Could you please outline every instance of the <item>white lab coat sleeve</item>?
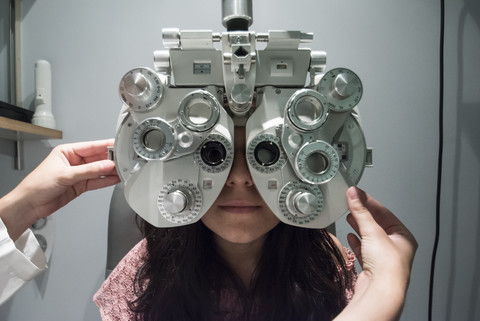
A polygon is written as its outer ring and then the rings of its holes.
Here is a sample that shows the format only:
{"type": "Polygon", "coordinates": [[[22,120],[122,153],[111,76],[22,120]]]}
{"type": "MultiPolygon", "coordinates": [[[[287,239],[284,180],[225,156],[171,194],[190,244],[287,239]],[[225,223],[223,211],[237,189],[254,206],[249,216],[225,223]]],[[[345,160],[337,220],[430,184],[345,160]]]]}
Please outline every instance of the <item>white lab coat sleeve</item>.
{"type": "Polygon", "coordinates": [[[45,255],[38,243],[32,231],[28,230],[23,233],[19,239],[15,242],[11,239],[5,226],[0,218],[0,305],[4,302],[30,280],[47,268],[46,259],[45,255]]]}

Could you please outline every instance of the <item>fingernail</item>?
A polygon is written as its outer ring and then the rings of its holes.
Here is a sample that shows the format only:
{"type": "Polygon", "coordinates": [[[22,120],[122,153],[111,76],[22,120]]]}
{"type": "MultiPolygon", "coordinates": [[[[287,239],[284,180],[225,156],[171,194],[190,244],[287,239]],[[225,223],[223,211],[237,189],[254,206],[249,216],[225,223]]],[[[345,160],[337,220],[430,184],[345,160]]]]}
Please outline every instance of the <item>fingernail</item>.
{"type": "Polygon", "coordinates": [[[359,196],[357,188],[354,186],[350,188],[349,188],[347,192],[348,196],[351,200],[354,200],[359,199],[359,196]]]}

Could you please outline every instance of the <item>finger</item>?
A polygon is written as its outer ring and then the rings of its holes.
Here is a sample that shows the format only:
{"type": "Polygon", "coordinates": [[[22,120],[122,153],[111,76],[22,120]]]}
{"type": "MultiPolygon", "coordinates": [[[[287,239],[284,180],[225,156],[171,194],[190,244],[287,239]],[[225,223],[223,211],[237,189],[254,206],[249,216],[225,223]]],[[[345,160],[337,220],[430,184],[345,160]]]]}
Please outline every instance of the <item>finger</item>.
{"type": "Polygon", "coordinates": [[[95,162],[76,166],[68,167],[68,173],[65,177],[64,185],[73,185],[79,182],[91,179],[95,179],[104,176],[112,176],[112,174],[116,173],[115,168],[114,162],[110,160],[103,160],[95,162]]]}
{"type": "Polygon", "coordinates": [[[361,242],[357,236],[351,233],[350,232],[347,236],[347,240],[349,244],[350,247],[354,253],[361,266],[363,266],[363,263],[361,249],[361,242]]]}
{"type": "Polygon", "coordinates": [[[111,175],[113,176],[105,176],[100,178],[92,179],[88,180],[87,182],[86,191],[90,191],[103,188],[114,185],[120,182],[120,178],[116,175],[111,175]]]}
{"type": "Polygon", "coordinates": [[[346,219],[349,224],[354,230],[358,235],[359,233],[359,228],[357,223],[354,218],[352,214],[348,214],[346,218],[346,219]]]}
{"type": "Polygon", "coordinates": [[[83,157],[86,157],[94,155],[103,153],[107,151],[107,147],[112,146],[114,146],[114,139],[105,139],[107,140],[102,140],[73,144],[73,148],[76,154],[83,157]]]}
{"type": "Polygon", "coordinates": [[[84,162],[91,162],[106,158],[108,154],[107,147],[114,145],[114,139],[106,139],[108,140],[103,140],[70,144],[62,145],[59,146],[60,152],[64,154],[70,164],[75,165],[84,162]]]}
{"type": "Polygon", "coordinates": [[[389,234],[396,232],[400,228],[404,228],[403,224],[394,214],[374,198],[367,194],[366,195],[365,205],[368,209],[372,216],[379,225],[389,234]]]}
{"type": "Polygon", "coordinates": [[[354,220],[356,224],[356,232],[363,238],[366,234],[376,233],[379,227],[377,223],[372,216],[372,215],[364,203],[366,199],[366,193],[355,187],[350,187],[347,191],[347,200],[351,215],[354,220]]]}

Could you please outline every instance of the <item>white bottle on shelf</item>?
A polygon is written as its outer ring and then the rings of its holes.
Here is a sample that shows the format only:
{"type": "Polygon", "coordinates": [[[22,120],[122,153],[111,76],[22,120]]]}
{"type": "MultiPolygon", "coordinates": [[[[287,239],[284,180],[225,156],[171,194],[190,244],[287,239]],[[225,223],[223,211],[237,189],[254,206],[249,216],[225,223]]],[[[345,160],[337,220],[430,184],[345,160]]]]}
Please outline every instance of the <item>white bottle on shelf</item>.
{"type": "Polygon", "coordinates": [[[45,60],[38,60],[35,64],[35,84],[36,88],[35,105],[35,112],[32,119],[32,124],[40,126],[55,129],[56,125],[54,117],[52,113],[52,100],[51,77],[51,67],[49,62],[45,60]]]}

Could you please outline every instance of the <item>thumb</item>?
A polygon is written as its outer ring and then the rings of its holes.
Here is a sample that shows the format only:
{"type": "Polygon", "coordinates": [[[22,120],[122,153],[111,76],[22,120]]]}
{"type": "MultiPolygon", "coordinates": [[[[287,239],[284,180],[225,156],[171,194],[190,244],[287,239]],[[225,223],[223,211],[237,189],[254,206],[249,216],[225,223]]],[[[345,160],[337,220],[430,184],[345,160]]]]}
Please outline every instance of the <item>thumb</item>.
{"type": "Polygon", "coordinates": [[[351,215],[349,222],[352,227],[360,237],[362,237],[367,234],[373,232],[378,225],[369,210],[366,205],[367,195],[364,191],[352,185],[347,191],[347,200],[351,215]]]}

